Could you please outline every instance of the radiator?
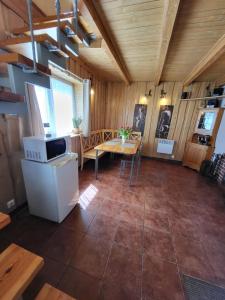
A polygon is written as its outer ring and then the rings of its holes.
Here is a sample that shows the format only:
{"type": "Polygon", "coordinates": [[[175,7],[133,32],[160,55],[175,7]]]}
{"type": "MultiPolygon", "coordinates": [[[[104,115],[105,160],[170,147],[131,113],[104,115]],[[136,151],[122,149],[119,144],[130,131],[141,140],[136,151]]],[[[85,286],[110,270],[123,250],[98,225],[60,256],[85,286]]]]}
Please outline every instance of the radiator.
{"type": "Polygon", "coordinates": [[[174,145],[175,141],[173,140],[162,139],[158,139],[157,152],[157,153],[168,154],[172,154],[173,152],[174,145]]]}

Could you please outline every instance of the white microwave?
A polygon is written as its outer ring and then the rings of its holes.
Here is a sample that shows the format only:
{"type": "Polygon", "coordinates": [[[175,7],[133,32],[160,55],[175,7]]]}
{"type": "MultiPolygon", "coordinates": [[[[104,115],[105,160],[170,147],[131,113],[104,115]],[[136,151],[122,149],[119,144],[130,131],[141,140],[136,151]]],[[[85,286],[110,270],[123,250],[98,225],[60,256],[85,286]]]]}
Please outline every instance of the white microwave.
{"type": "Polygon", "coordinates": [[[71,152],[70,145],[70,137],[68,136],[49,138],[43,137],[32,136],[28,137],[24,137],[23,140],[25,159],[41,162],[48,162],[66,154],[70,152],[71,152]]]}

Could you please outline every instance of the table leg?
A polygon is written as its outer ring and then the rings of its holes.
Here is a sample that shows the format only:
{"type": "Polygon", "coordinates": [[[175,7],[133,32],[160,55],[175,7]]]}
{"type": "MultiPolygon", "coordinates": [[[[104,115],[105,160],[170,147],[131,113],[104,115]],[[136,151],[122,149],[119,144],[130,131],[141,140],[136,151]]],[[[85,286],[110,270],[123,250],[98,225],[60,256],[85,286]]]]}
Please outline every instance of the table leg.
{"type": "Polygon", "coordinates": [[[131,167],[130,174],[129,185],[131,185],[133,174],[134,169],[134,165],[135,155],[132,156],[131,167]]]}
{"type": "Polygon", "coordinates": [[[98,150],[96,150],[96,154],[95,165],[95,177],[97,181],[98,178],[98,150]]]}

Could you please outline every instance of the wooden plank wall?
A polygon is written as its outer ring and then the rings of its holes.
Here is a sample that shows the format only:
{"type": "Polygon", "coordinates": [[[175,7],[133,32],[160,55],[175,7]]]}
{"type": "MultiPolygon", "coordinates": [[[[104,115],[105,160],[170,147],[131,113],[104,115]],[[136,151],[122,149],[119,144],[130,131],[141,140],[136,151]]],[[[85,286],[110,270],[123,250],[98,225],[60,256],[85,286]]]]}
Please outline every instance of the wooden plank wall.
{"type": "MultiPolygon", "coordinates": [[[[197,118],[198,112],[198,108],[202,106],[202,100],[196,101],[180,101],[181,94],[183,90],[182,82],[165,82],[156,87],[155,88],[152,82],[136,82],[128,86],[122,83],[118,83],[108,82],[107,87],[106,110],[105,127],[115,129],[124,126],[132,126],[133,120],[134,107],[145,94],[151,89],[152,95],[151,97],[147,97],[148,105],[144,135],[144,155],[151,157],[155,157],[173,159],[181,161],[183,157],[186,141],[191,138],[197,118]],[[175,140],[174,157],[166,155],[158,154],[156,150],[158,141],[155,137],[160,105],[170,105],[174,105],[174,109],[168,138],[175,140]],[[160,98],[161,88],[167,92],[165,100],[160,98]]],[[[208,82],[199,82],[192,85],[192,97],[200,97],[205,95],[208,82]]]]}

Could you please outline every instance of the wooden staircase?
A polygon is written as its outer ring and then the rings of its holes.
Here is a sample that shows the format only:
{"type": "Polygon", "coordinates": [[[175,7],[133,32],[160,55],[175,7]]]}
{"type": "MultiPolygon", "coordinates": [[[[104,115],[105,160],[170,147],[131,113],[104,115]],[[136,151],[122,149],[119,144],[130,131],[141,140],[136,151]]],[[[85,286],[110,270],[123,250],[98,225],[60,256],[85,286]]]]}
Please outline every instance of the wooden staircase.
{"type": "MultiPolygon", "coordinates": [[[[21,299],[24,292],[29,285],[42,268],[44,265],[44,259],[41,257],[13,243],[6,249],[0,254],[0,299],[5,300],[12,300],[21,299]]],[[[46,283],[41,290],[37,296],[35,300],[76,300],[63,292],[57,289],[46,283]]],[[[6,226],[11,222],[10,216],[6,214],[0,213],[0,229],[2,229],[6,226]]]]}
{"type": "Polygon", "coordinates": [[[11,219],[9,215],[5,214],[0,212],[0,230],[4,228],[6,226],[11,222],[11,219]]]}
{"type": "Polygon", "coordinates": [[[48,284],[45,284],[35,299],[36,300],[71,300],[76,300],[76,299],[55,288],[48,284]]]}

